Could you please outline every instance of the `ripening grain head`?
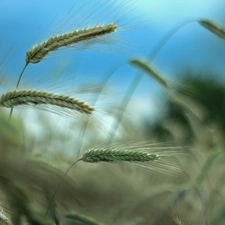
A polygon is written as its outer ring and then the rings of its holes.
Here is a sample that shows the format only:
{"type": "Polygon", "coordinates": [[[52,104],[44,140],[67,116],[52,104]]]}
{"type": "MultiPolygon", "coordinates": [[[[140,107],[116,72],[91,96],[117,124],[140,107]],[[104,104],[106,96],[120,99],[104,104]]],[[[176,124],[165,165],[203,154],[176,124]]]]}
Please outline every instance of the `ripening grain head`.
{"type": "Polygon", "coordinates": [[[152,154],[150,153],[132,150],[120,150],[114,149],[108,148],[110,149],[104,148],[97,148],[95,149],[93,148],[84,153],[83,157],[82,155],[82,160],[86,162],[94,163],[103,161],[108,162],[126,161],[127,162],[140,162],[153,161],[159,159],[159,158],[156,154],[152,154]]]}
{"type": "Polygon", "coordinates": [[[26,62],[29,63],[37,63],[39,62],[46,56],[51,52],[63,47],[68,47],[75,44],[79,42],[83,42],[89,40],[94,39],[98,37],[106,35],[116,31],[117,27],[118,26],[113,23],[111,23],[107,25],[97,26],[97,25],[90,27],[85,28],[78,30],[74,30],[70,32],[65,33],[51,36],[50,38],[34,46],[27,51],[26,56],[26,62]]]}
{"type": "Polygon", "coordinates": [[[29,90],[15,90],[9,91],[3,94],[0,99],[0,106],[11,108],[22,105],[33,105],[37,106],[40,105],[44,105],[49,106],[47,105],[57,106],[63,108],[77,111],[81,113],[87,114],[91,114],[94,109],[93,107],[83,101],[73,98],[67,95],[62,95],[44,91],[27,89],[29,90]]]}
{"type": "Polygon", "coordinates": [[[162,85],[167,88],[170,88],[171,85],[170,84],[165,77],[158,72],[155,68],[153,68],[151,64],[150,64],[146,61],[142,59],[134,58],[129,61],[131,65],[136,67],[142,70],[155,79],[162,85]]]}
{"type": "Polygon", "coordinates": [[[140,142],[136,142],[126,143],[126,142],[121,145],[113,146],[107,146],[99,148],[92,148],[86,151],[80,159],[85,162],[91,163],[106,162],[116,162],[114,163],[123,162],[130,163],[137,166],[157,172],[177,172],[182,171],[177,161],[172,158],[176,157],[179,154],[184,152],[179,147],[167,146],[160,146],[160,144],[144,144],[144,145],[140,142]]]}

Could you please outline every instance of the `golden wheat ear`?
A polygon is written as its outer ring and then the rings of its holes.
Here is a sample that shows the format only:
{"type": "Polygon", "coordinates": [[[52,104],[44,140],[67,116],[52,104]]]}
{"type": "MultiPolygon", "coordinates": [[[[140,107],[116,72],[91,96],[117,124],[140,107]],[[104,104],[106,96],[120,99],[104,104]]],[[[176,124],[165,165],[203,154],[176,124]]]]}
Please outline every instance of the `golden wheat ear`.
{"type": "Polygon", "coordinates": [[[62,95],[44,91],[38,90],[20,90],[14,89],[16,90],[9,91],[3,94],[0,99],[0,106],[10,108],[12,108],[16,106],[29,105],[40,106],[38,105],[45,106],[54,106],[59,107],[63,109],[67,109],[75,111],[84,114],[86,114],[91,115],[94,110],[94,108],[88,104],[83,101],[73,98],[67,95],[62,95]]]}
{"type": "Polygon", "coordinates": [[[117,27],[117,25],[113,23],[109,23],[111,24],[98,26],[97,25],[90,27],[85,28],[78,30],[74,30],[70,32],[65,33],[51,36],[50,38],[34,46],[27,51],[26,56],[26,63],[37,63],[41,61],[43,59],[50,53],[54,51],[60,49],[58,48],[68,47],[77,43],[86,41],[100,37],[111,33],[116,31],[117,27]]]}
{"type": "Polygon", "coordinates": [[[208,30],[222,39],[225,40],[225,27],[222,27],[222,26],[218,24],[214,21],[207,19],[203,19],[198,21],[200,25],[207,29],[208,30]]]}
{"type": "MultiPolygon", "coordinates": [[[[111,33],[116,31],[117,27],[117,25],[113,23],[109,23],[108,25],[103,25],[99,26],[97,25],[90,27],[84,28],[79,30],[75,30],[61,34],[51,36],[51,37],[44,41],[32,47],[27,51],[25,61],[26,59],[26,63],[24,67],[21,72],[16,85],[16,89],[18,88],[23,74],[25,70],[29,63],[37,63],[39,62],[46,57],[49,53],[62,48],[64,47],[68,47],[72,46],[77,43],[82,42],[88,41],[111,33]]],[[[13,112],[13,108],[12,106],[10,113],[10,119],[11,117],[13,112]]]]}

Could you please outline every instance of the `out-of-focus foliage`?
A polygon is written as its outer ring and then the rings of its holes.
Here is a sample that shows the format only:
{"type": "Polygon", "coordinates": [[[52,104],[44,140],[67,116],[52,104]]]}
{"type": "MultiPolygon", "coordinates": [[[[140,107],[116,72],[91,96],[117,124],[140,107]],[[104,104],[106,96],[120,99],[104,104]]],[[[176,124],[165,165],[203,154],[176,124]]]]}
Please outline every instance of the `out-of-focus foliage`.
{"type": "MultiPolygon", "coordinates": [[[[145,133],[148,137],[155,138],[160,141],[174,141],[190,147],[190,154],[188,158],[187,164],[183,164],[186,172],[191,182],[184,189],[180,189],[172,202],[175,209],[183,206],[188,207],[183,211],[178,210],[180,218],[184,218],[182,224],[223,224],[224,220],[222,213],[224,209],[223,199],[224,191],[223,184],[224,168],[223,161],[224,163],[225,132],[224,134],[225,114],[224,104],[225,96],[225,84],[215,76],[205,75],[204,77],[197,73],[193,76],[186,75],[181,83],[179,88],[171,94],[165,105],[167,113],[154,124],[149,122],[148,118],[143,119],[143,125],[145,133]],[[195,210],[199,215],[200,220],[194,219],[195,210]],[[194,215],[190,216],[191,211],[194,215]]],[[[165,213],[169,213],[166,209],[165,213]]]]}
{"type": "Polygon", "coordinates": [[[195,126],[201,125],[207,128],[215,128],[219,131],[221,135],[225,135],[224,133],[225,129],[225,117],[224,119],[225,111],[224,103],[225,101],[225,86],[222,81],[218,80],[215,75],[214,78],[210,75],[205,74],[205,78],[200,74],[195,74],[190,76],[187,74],[184,78],[180,85],[167,101],[166,104],[166,113],[160,120],[153,124],[153,125],[147,122],[143,122],[143,126],[144,126],[147,132],[156,137],[161,141],[166,140],[174,140],[177,138],[172,134],[173,127],[180,130],[176,132],[182,135],[183,143],[187,144],[191,142],[195,139],[196,133],[195,126]],[[198,115],[194,112],[198,111],[198,115]],[[179,96],[179,102],[177,100],[179,96]]]}
{"type": "MultiPolygon", "coordinates": [[[[145,122],[141,129],[130,120],[124,120],[124,126],[129,128],[125,138],[134,139],[136,129],[145,131],[143,133],[139,132],[139,136],[144,135],[146,139],[155,138],[161,141],[171,141],[188,146],[189,151],[178,159],[183,171],[180,175],[172,176],[168,174],[150,173],[144,170],[135,168],[131,165],[102,163],[96,164],[87,164],[80,162],[73,167],[64,179],[63,175],[68,167],[76,160],[64,151],[60,151],[63,145],[59,144],[54,144],[55,151],[47,152],[49,142],[62,143],[69,142],[67,134],[60,130],[55,136],[50,123],[46,122],[46,117],[38,117],[45,130],[44,136],[33,145],[26,143],[32,143],[33,137],[29,135],[28,128],[24,128],[22,121],[15,118],[10,121],[6,113],[1,111],[1,125],[0,190],[0,209],[2,213],[0,217],[4,224],[20,224],[22,220],[24,224],[76,224],[80,219],[93,224],[149,224],[154,225],[199,224],[223,224],[224,216],[224,204],[223,200],[224,192],[224,177],[223,130],[221,125],[224,121],[220,115],[223,108],[222,104],[218,104],[216,109],[212,110],[213,104],[209,94],[209,99],[201,100],[201,95],[204,95],[204,90],[208,90],[211,83],[206,80],[192,77],[186,78],[184,83],[186,90],[190,90],[192,95],[182,92],[182,98],[177,98],[181,93],[180,89],[172,94],[165,106],[167,113],[158,123],[152,124],[145,122]],[[68,215],[81,215],[78,219],[74,216],[72,220],[68,215]],[[57,192],[52,202],[52,197],[56,189],[57,192]],[[48,213],[45,219],[46,210],[50,206],[48,213]],[[189,89],[186,87],[190,78],[189,89]],[[190,106],[197,106],[197,110],[190,106]]],[[[221,84],[214,82],[214,88],[210,90],[212,96],[217,96],[217,91],[222,95],[224,89],[221,84]]],[[[93,146],[99,142],[94,140],[95,132],[90,132],[86,138],[91,141],[86,146],[93,146]]],[[[80,126],[79,122],[75,123],[72,127],[80,126]]],[[[94,131],[96,127],[89,128],[94,131]]]]}
{"type": "MultiPolygon", "coordinates": [[[[98,163],[88,163],[81,161],[76,161],[84,151],[97,146],[104,146],[101,142],[111,140],[103,138],[100,122],[96,127],[84,120],[65,120],[64,127],[59,126],[60,116],[53,123],[51,114],[46,116],[38,112],[33,114],[41,128],[38,133],[32,134],[32,129],[34,120],[27,124],[29,117],[22,113],[20,117],[13,114],[11,121],[5,111],[0,110],[0,223],[4,225],[65,225],[69,224],[90,225],[104,224],[111,225],[179,225],[183,224],[202,225],[223,225],[225,218],[225,206],[224,202],[225,190],[224,186],[225,178],[224,162],[225,132],[225,85],[214,77],[208,78],[207,73],[201,78],[197,73],[193,76],[186,76],[182,82],[176,88],[173,83],[167,83],[167,76],[162,76],[148,65],[149,62],[136,59],[136,64],[140,70],[144,70],[167,90],[167,102],[164,107],[166,114],[153,124],[149,122],[149,118],[143,118],[141,126],[128,117],[122,118],[131,97],[136,89],[136,79],[131,83],[131,87],[126,93],[120,112],[114,115],[122,124],[117,123],[119,132],[110,134],[121,141],[113,141],[112,146],[125,148],[125,141],[131,140],[129,148],[135,151],[140,143],[147,148],[145,144],[152,140],[159,142],[165,147],[171,141],[173,146],[181,146],[182,152],[177,152],[175,148],[168,148],[167,154],[173,153],[172,157],[163,164],[157,154],[154,158],[159,159],[158,169],[165,173],[158,173],[157,169],[150,172],[144,168],[133,167],[132,163],[110,162],[102,162],[100,153],[98,163]],[[177,175],[171,174],[169,169],[174,161],[181,169],[177,175]]],[[[104,116],[100,115],[98,119],[103,122],[104,116]]],[[[141,74],[137,80],[137,85],[141,78],[141,74]]],[[[96,91],[101,92],[103,86],[96,91]]],[[[118,108],[112,104],[111,108],[118,108]]],[[[157,152],[163,149],[158,147],[157,152]]],[[[112,98],[118,99],[112,94],[112,98]]],[[[114,110],[110,109],[108,114],[114,110]]],[[[108,122],[112,122],[112,118],[108,122]]]]}

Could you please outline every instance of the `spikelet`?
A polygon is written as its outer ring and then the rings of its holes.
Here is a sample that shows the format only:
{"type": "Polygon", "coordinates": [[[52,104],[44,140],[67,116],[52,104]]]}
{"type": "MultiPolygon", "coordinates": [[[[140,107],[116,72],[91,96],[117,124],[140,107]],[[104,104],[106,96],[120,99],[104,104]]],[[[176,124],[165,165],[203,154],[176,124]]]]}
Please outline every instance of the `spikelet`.
{"type": "Polygon", "coordinates": [[[202,26],[214,34],[218,36],[224,40],[225,40],[225,28],[219,25],[213,21],[205,19],[201,20],[198,21],[201,26],[202,26]]]}
{"type": "Polygon", "coordinates": [[[155,79],[162,85],[166,88],[170,88],[171,86],[171,85],[163,75],[162,75],[146,61],[142,59],[134,58],[135,59],[131,59],[129,62],[131,65],[137,67],[142,70],[155,79]]]}
{"type": "Polygon", "coordinates": [[[52,51],[54,51],[60,48],[72,45],[82,41],[86,41],[92,39],[94,39],[101,36],[109,34],[116,31],[117,27],[118,26],[113,23],[111,23],[107,25],[97,26],[97,25],[90,27],[84,28],[80,30],[76,30],[58,35],[52,36],[48,39],[41,43],[34,46],[27,51],[26,56],[26,63],[37,63],[39,62],[52,51]]]}
{"type": "Polygon", "coordinates": [[[117,163],[122,162],[130,163],[137,166],[157,172],[172,172],[179,173],[181,170],[177,162],[173,159],[177,154],[184,153],[180,147],[166,146],[160,146],[160,144],[153,144],[148,143],[144,144],[144,146],[142,142],[130,142],[119,145],[115,144],[115,146],[108,146],[97,148],[92,148],[86,151],[83,155],[79,160],[90,163],[107,162],[117,163]]]}
{"type": "Polygon", "coordinates": [[[91,114],[94,109],[94,108],[83,101],[73,98],[67,95],[63,95],[57,94],[50,92],[38,90],[26,89],[28,90],[12,90],[5,93],[1,96],[0,101],[0,106],[10,108],[14,108],[12,107],[23,105],[29,105],[31,104],[36,106],[40,105],[44,105],[48,106],[49,105],[56,106],[62,108],[73,110],[77,111],[84,114],[91,114]]]}
{"type": "Polygon", "coordinates": [[[116,162],[120,161],[127,162],[142,162],[153,161],[159,159],[159,157],[155,154],[148,153],[146,152],[131,150],[126,150],[120,149],[122,150],[110,148],[109,149],[105,148],[97,148],[95,149],[93,148],[84,153],[83,157],[82,155],[82,160],[85,162],[93,163],[102,162],[116,162]]]}

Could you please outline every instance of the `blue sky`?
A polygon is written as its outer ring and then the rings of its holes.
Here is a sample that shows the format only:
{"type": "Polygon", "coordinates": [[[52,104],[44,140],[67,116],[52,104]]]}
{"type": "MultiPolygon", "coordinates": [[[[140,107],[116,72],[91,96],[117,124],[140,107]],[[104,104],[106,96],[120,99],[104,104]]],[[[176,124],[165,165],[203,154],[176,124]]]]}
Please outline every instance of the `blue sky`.
{"type": "MultiPolygon", "coordinates": [[[[129,43],[122,46],[126,49],[121,51],[122,53],[127,51],[130,42],[137,46],[126,54],[122,54],[116,50],[111,54],[109,54],[111,46],[106,47],[106,52],[90,51],[79,51],[79,59],[83,53],[88,61],[88,55],[94,54],[96,56],[94,61],[90,62],[94,67],[98,62],[97,58],[102,59],[108,59],[115,64],[120,60],[125,60],[128,56],[138,55],[142,56],[148,54],[154,47],[163,35],[178,25],[187,21],[202,18],[210,18],[222,24],[225,20],[224,12],[225,4],[224,0],[197,0],[181,1],[167,0],[161,1],[143,0],[123,1],[119,0],[113,6],[115,10],[107,15],[108,11],[103,14],[103,23],[105,23],[115,16],[118,11],[118,17],[119,25],[124,23],[124,31],[118,34],[123,41],[129,43]],[[135,29],[126,30],[131,25],[135,29]]],[[[95,11],[95,20],[90,20],[86,18],[84,24],[99,22],[98,17],[102,12],[103,7],[111,6],[113,1],[94,0],[90,1],[84,0],[78,4],[74,1],[48,0],[50,1],[6,0],[1,0],[0,15],[1,37],[1,46],[10,45],[15,45],[16,62],[12,65],[18,65],[18,69],[23,66],[24,56],[28,48],[50,36],[57,28],[60,18],[65,19],[68,11],[74,6],[73,12],[75,13],[69,22],[77,20],[76,13],[80,10],[80,16],[90,13],[93,7],[95,11]],[[97,3],[98,5],[94,8],[97,3]]],[[[216,70],[223,68],[220,64],[222,60],[224,46],[221,40],[211,34],[194,22],[192,22],[182,28],[171,38],[158,55],[155,62],[161,68],[169,73],[174,71],[174,67],[182,69],[185,65],[197,67],[207,66],[208,62],[216,61],[216,70]]],[[[76,57],[76,52],[65,50],[67,54],[72,53],[72,57],[76,57]]],[[[67,27],[71,29],[76,28],[76,21],[73,26],[67,27]]],[[[41,66],[44,67],[47,62],[43,62],[41,66]]],[[[209,65],[212,70],[214,65],[209,65]]],[[[113,47],[118,48],[115,43],[113,47]]],[[[63,31],[67,31],[65,27],[63,31]]],[[[16,67],[14,71],[16,74],[16,67]]]]}
{"type": "MultiPolygon", "coordinates": [[[[74,74],[90,81],[99,81],[107,74],[122,63],[124,63],[130,58],[136,56],[146,56],[151,52],[162,37],[177,26],[187,21],[193,21],[202,18],[208,18],[216,21],[225,27],[225,1],[221,0],[176,0],[178,1],[170,0],[135,0],[129,1],[119,0],[115,1],[87,0],[79,1],[78,5],[75,1],[51,0],[47,1],[35,0],[31,1],[27,0],[1,0],[0,13],[0,46],[2,50],[0,53],[0,59],[12,48],[11,52],[0,68],[2,71],[7,72],[8,79],[16,79],[25,63],[25,55],[28,48],[37,43],[47,38],[54,32],[60,31],[63,32],[75,29],[81,17],[83,20],[81,25],[91,25],[97,23],[106,23],[111,21],[116,16],[115,21],[122,25],[122,29],[118,29],[118,34],[109,39],[113,43],[103,46],[99,45],[100,51],[94,49],[90,46],[89,50],[66,49],[51,55],[45,60],[37,64],[30,64],[24,74],[24,80],[34,77],[43,77],[51,71],[59,71],[70,65],[66,72],[74,74]],[[66,18],[70,18],[61,29],[60,25],[66,18]]],[[[191,22],[181,28],[165,45],[160,51],[154,61],[154,65],[163,73],[172,79],[177,79],[178,74],[184,70],[189,69],[207,71],[214,71],[223,77],[225,52],[225,42],[212,34],[203,28],[196,22],[191,22]]],[[[122,65],[114,74],[111,79],[111,83],[119,88],[120,91],[126,90],[127,86],[137,71],[128,65],[122,65]]],[[[158,85],[146,76],[139,87],[138,92],[143,94],[147,97],[160,89],[158,85]]],[[[35,83],[30,86],[35,87],[35,83]]]]}

